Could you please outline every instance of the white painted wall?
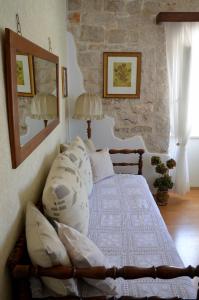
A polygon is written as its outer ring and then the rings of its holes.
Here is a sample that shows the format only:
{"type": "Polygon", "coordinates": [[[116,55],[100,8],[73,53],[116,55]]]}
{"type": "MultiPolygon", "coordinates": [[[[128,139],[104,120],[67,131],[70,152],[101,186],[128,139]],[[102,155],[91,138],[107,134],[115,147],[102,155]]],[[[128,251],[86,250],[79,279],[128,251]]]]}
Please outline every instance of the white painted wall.
{"type": "Polygon", "coordinates": [[[199,187],[199,138],[191,138],[189,141],[188,146],[188,150],[187,148],[188,154],[189,171],[190,179],[190,183],[191,187],[199,187]]]}
{"type": "Polygon", "coordinates": [[[73,120],[72,117],[74,109],[75,102],[78,96],[84,92],[85,92],[84,86],[83,83],[83,77],[77,61],[77,55],[75,43],[73,36],[71,33],[67,32],[67,51],[68,73],[68,104],[69,126],[69,139],[70,139],[78,135],[82,137],[84,137],[84,127],[86,122],[79,121],[77,120],[73,120]]]}
{"type": "Polygon", "coordinates": [[[65,0],[4,0],[0,0],[0,300],[11,300],[11,290],[8,272],[6,268],[6,261],[14,245],[24,220],[24,209],[27,201],[31,200],[36,201],[41,193],[51,163],[57,152],[57,146],[66,140],[68,131],[66,113],[66,99],[61,97],[61,69],[59,73],[60,83],[59,87],[60,93],[60,101],[61,123],[33,152],[17,169],[12,169],[11,160],[6,104],[5,76],[4,61],[4,30],[6,26],[16,32],[16,12],[20,17],[23,36],[44,48],[48,50],[48,37],[51,37],[53,52],[59,56],[60,60],[60,65],[66,66],[66,5],[65,0]]]}

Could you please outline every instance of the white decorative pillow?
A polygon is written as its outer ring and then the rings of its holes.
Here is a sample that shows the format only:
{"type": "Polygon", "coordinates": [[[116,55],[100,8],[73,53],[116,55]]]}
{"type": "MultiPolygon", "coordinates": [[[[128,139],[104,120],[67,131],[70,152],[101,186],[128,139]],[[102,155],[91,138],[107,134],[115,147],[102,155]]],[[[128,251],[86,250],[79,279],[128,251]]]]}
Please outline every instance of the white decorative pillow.
{"type": "Polygon", "coordinates": [[[88,154],[92,152],[96,152],[97,149],[96,149],[95,145],[92,140],[93,139],[88,138],[90,139],[84,140],[84,143],[88,154]]]}
{"type": "MultiPolygon", "coordinates": [[[[51,267],[57,265],[61,265],[71,267],[71,263],[68,256],[64,246],[59,239],[57,234],[53,227],[36,207],[32,203],[28,203],[26,213],[26,236],[28,252],[31,259],[32,263],[38,265],[42,267],[51,267]]],[[[73,279],[64,280],[47,277],[42,277],[42,280],[47,287],[54,292],[59,295],[78,295],[76,283],[73,279]]]]}
{"type": "Polygon", "coordinates": [[[82,179],[78,170],[69,157],[65,156],[63,153],[58,155],[53,163],[47,179],[45,187],[43,192],[43,196],[42,200],[45,214],[60,222],[68,225],[72,227],[85,234],[87,234],[88,230],[89,217],[88,198],[87,191],[82,179]]]}
{"type": "Polygon", "coordinates": [[[111,159],[108,148],[98,152],[89,153],[92,170],[93,175],[93,179],[94,183],[95,183],[103,179],[114,175],[113,165],[111,159]]]}
{"type": "Polygon", "coordinates": [[[71,144],[70,143],[68,144],[64,143],[66,144],[60,144],[60,153],[62,153],[66,151],[69,147],[71,144]]]}
{"type": "MultiPolygon", "coordinates": [[[[64,245],[74,266],[81,268],[85,268],[97,266],[103,266],[110,267],[106,260],[105,256],[103,254],[93,242],[87,237],[83,235],[74,229],[70,227],[63,224],[57,223],[58,227],[58,235],[60,239],[64,245]]],[[[117,294],[116,290],[116,286],[113,279],[108,278],[104,280],[98,280],[94,279],[84,278],[84,280],[101,291],[107,295],[115,295],[117,294]]]]}
{"type": "Polygon", "coordinates": [[[79,170],[81,177],[85,184],[87,189],[88,194],[89,196],[91,192],[93,187],[93,183],[91,166],[87,151],[84,143],[80,137],[76,137],[70,145],[65,144],[61,146],[61,149],[64,150],[64,154],[69,157],[79,170]]]}

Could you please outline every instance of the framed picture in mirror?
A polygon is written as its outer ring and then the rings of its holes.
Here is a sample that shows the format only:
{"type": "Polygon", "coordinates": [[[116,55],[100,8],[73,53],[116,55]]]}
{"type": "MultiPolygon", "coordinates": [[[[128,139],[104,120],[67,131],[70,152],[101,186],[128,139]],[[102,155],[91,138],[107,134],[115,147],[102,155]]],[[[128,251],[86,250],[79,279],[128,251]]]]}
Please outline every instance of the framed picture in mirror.
{"type": "Polygon", "coordinates": [[[35,91],[34,82],[33,63],[32,55],[17,53],[16,58],[16,66],[17,86],[17,95],[19,96],[23,96],[30,97],[34,96],[35,91]]]}

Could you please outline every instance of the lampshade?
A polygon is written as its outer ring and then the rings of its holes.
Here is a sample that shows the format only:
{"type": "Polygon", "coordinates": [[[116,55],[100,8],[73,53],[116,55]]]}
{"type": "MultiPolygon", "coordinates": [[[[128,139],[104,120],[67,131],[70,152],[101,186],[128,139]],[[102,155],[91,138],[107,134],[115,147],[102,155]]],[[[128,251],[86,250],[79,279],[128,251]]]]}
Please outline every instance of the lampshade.
{"type": "Polygon", "coordinates": [[[39,94],[38,94],[34,96],[31,102],[31,117],[35,119],[44,120],[48,120],[57,118],[57,97],[53,95],[39,94]]]}
{"type": "Polygon", "coordinates": [[[104,118],[103,112],[102,109],[102,103],[101,99],[98,95],[89,93],[82,93],[77,99],[75,106],[75,111],[73,117],[74,119],[87,120],[100,120],[104,118]]]}

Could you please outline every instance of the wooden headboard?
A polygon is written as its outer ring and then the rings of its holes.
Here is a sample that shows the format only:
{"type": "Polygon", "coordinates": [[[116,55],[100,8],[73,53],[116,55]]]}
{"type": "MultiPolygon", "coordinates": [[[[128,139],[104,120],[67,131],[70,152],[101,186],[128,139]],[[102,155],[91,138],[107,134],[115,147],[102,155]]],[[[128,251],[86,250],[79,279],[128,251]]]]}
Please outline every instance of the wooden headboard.
{"type": "MultiPolygon", "coordinates": [[[[109,153],[112,154],[138,154],[139,156],[138,161],[137,163],[121,162],[119,163],[113,162],[114,167],[115,166],[138,166],[138,175],[142,175],[143,161],[143,155],[145,151],[144,149],[109,149],[109,153]]],[[[102,150],[103,149],[97,149],[98,152],[102,150]]]]}

